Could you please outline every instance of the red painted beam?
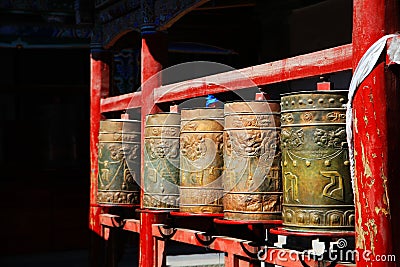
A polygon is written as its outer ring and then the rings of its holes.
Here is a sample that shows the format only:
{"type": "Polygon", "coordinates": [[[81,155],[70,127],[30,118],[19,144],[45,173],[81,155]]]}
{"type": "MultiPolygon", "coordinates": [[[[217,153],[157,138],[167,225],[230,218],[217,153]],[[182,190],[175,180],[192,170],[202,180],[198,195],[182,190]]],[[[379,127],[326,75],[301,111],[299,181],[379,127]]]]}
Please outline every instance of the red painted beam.
{"type": "Polygon", "coordinates": [[[140,220],[134,219],[129,219],[125,220],[123,229],[127,231],[133,232],[140,233],[140,220]]]}
{"type": "Polygon", "coordinates": [[[218,74],[191,80],[159,87],[154,90],[154,97],[156,102],[167,102],[223,92],[240,89],[256,85],[258,86],[321,75],[341,71],[352,69],[352,45],[349,44],[307,54],[242,69],[218,74]]]}
{"type": "Polygon", "coordinates": [[[100,113],[115,111],[125,110],[129,108],[136,108],[141,106],[141,92],[140,91],[127,94],[101,99],[101,108],[100,113]]]}
{"type": "MultiPolygon", "coordinates": [[[[392,254],[393,250],[391,212],[399,212],[390,209],[389,202],[389,184],[391,180],[398,180],[398,162],[400,158],[398,152],[393,151],[392,157],[389,157],[389,151],[398,149],[399,141],[391,140],[389,125],[388,117],[392,122],[400,120],[398,108],[392,109],[399,100],[395,93],[396,78],[385,68],[385,60],[383,56],[369,75],[360,85],[353,102],[354,132],[355,177],[354,186],[355,191],[356,231],[356,248],[361,256],[365,251],[372,253],[371,257],[392,254]],[[397,173],[390,174],[388,166],[392,166],[397,169],[397,173]],[[390,149],[388,143],[394,142],[390,149]]],[[[354,69],[365,52],[373,43],[386,34],[393,33],[398,29],[398,8],[396,0],[353,0],[353,65],[354,69]]],[[[382,266],[395,266],[394,262],[369,261],[361,257],[357,265],[362,267],[371,266],[377,267],[382,266]]],[[[391,136],[394,140],[399,137],[391,136]]],[[[398,196],[393,201],[398,201],[398,196]]]]}
{"type": "Polygon", "coordinates": [[[109,88],[109,68],[107,62],[107,56],[104,51],[93,49],[91,52],[90,64],[91,72],[90,97],[90,171],[90,199],[89,222],[89,228],[92,232],[91,241],[92,242],[90,254],[91,254],[91,266],[99,266],[100,262],[99,261],[102,247],[101,249],[99,242],[102,236],[101,226],[99,217],[103,209],[96,204],[97,190],[98,162],[98,138],[101,114],[100,113],[100,98],[108,96],[109,88]]]}

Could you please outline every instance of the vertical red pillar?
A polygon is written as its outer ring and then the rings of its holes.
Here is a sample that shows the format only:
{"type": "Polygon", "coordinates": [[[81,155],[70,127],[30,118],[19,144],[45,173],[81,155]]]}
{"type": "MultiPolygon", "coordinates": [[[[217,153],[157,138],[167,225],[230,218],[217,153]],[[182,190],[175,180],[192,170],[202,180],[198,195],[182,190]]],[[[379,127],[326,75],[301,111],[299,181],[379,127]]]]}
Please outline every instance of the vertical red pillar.
{"type": "MultiPolygon", "coordinates": [[[[388,167],[390,162],[396,159],[389,157],[389,150],[388,146],[389,140],[387,115],[390,108],[387,104],[387,99],[393,90],[391,80],[395,79],[385,68],[385,64],[383,56],[372,72],[361,84],[353,102],[354,110],[354,122],[355,176],[354,187],[355,191],[356,231],[356,245],[360,259],[356,266],[395,266],[395,262],[371,261],[382,255],[388,255],[393,253],[392,227],[389,194],[388,179],[399,179],[394,176],[390,177],[388,167]]],[[[395,0],[353,0],[353,69],[355,69],[360,59],[368,48],[376,41],[385,34],[394,33],[397,23],[397,9],[395,0]]]]}
{"type": "Polygon", "coordinates": [[[101,207],[96,204],[97,188],[98,162],[98,144],[99,122],[101,117],[100,110],[100,99],[107,96],[109,91],[109,67],[107,63],[107,53],[98,46],[94,46],[91,48],[90,65],[91,78],[90,83],[90,166],[91,170],[90,177],[90,200],[89,223],[89,228],[91,231],[91,235],[90,258],[91,266],[100,266],[102,250],[102,244],[100,219],[99,217],[102,211],[101,207]]]}
{"type": "MultiPolygon", "coordinates": [[[[142,34],[141,63],[141,86],[142,96],[141,119],[142,123],[141,136],[141,174],[142,184],[143,186],[144,162],[144,134],[145,118],[147,114],[151,114],[160,110],[156,105],[153,95],[154,88],[161,86],[161,75],[157,74],[162,70],[167,58],[167,45],[166,34],[154,31],[152,32],[147,32],[142,34]]],[[[159,222],[160,217],[155,213],[143,211],[140,215],[141,224],[140,227],[139,266],[144,267],[151,267],[155,265],[153,256],[154,252],[154,240],[152,234],[152,229],[151,224],[159,222]]],[[[142,187],[141,198],[143,200],[143,189],[142,187]]]]}

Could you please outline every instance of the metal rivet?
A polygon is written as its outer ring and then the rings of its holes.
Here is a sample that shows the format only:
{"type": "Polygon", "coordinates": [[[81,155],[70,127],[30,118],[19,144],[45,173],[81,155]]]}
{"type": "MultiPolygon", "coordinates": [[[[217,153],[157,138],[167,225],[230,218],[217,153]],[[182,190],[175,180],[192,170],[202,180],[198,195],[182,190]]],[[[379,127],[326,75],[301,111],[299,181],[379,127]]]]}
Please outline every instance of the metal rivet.
{"type": "Polygon", "coordinates": [[[284,103],[287,105],[289,105],[289,102],[287,101],[284,103]]]}
{"type": "Polygon", "coordinates": [[[323,103],[324,101],[323,97],[322,99],[321,97],[318,101],[319,103],[323,103]]]}
{"type": "Polygon", "coordinates": [[[291,104],[294,105],[295,105],[295,101],[292,101],[291,104]]]}
{"type": "Polygon", "coordinates": [[[330,166],[331,164],[332,163],[328,160],[327,160],[324,162],[325,166],[330,166]]]}
{"type": "Polygon", "coordinates": [[[303,103],[303,101],[301,100],[299,100],[299,104],[302,105],[303,103]]]}
{"type": "Polygon", "coordinates": [[[312,99],[308,99],[308,103],[311,104],[313,103],[313,100],[312,99]]]}
{"type": "Polygon", "coordinates": [[[335,101],[335,99],[334,98],[330,98],[329,101],[330,103],[334,103],[335,101]]]}
{"type": "Polygon", "coordinates": [[[341,103],[345,103],[345,99],[344,98],[340,98],[339,101],[341,103]]]}
{"type": "Polygon", "coordinates": [[[295,159],[292,163],[294,167],[295,166],[296,168],[297,164],[297,161],[295,159]]]}
{"type": "Polygon", "coordinates": [[[287,164],[287,161],[284,161],[284,166],[287,166],[288,162],[287,164]]]}
{"type": "Polygon", "coordinates": [[[344,161],[344,165],[348,166],[350,163],[349,161],[344,161]]]}
{"type": "Polygon", "coordinates": [[[309,167],[311,164],[311,162],[307,160],[306,162],[306,166],[309,167]]]}

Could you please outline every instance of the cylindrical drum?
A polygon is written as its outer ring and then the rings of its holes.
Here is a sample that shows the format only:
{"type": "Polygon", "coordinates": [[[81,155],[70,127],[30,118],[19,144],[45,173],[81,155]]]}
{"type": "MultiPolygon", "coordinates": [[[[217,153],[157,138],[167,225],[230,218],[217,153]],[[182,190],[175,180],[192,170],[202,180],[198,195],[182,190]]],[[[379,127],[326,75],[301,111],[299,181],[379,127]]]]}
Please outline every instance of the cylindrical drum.
{"type": "Polygon", "coordinates": [[[312,92],[301,92],[286,94],[281,97],[282,110],[281,115],[282,129],[281,138],[283,187],[284,191],[283,212],[283,225],[287,230],[304,231],[343,231],[354,230],[354,206],[349,164],[348,151],[345,128],[347,95],[347,91],[316,91],[312,92]]]}
{"type": "Polygon", "coordinates": [[[280,120],[280,108],[279,101],[250,101],[248,102],[238,102],[228,103],[224,105],[225,122],[224,143],[224,152],[225,170],[223,182],[224,188],[224,218],[234,220],[274,220],[281,219],[282,204],[282,193],[281,170],[280,166],[281,154],[279,146],[280,120]]]}
{"type": "Polygon", "coordinates": [[[145,134],[144,167],[144,190],[143,207],[151,209],[179,210],[179,145],[180,123],[180,114],[176,113],[159,113],[157,114],[150,114],[146,116],[145,134]]]}
{"type": "Polygon", "coordinates": [[[139,205],[140,201],[140,189],[138,183],[140,176],[140,133],[141,125],[140,121],[132,120],[109,119],[109,120],[100,121],[98,157],[98,185],[97,202],[101,205],[128,206],[139,205]]]}
{"type": "Polygon", "coordinates": [[[203,213],[223,213],[222,197],[223,191],[221,178],[223,166],[223,132],[224,126],[223,113],[223,109],[205,108],[200,108],[196,109],[183,109],[181,112],[181,127],[180,142],[181,150],[180,161],[181,193],[180,212],[203,213]]]}

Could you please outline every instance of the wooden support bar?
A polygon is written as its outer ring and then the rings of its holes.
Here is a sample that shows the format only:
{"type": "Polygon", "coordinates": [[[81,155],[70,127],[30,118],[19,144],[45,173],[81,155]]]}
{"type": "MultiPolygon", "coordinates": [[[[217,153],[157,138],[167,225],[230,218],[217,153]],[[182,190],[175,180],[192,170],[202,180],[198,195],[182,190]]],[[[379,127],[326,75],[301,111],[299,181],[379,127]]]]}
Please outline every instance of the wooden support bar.
{"type": "Polygon", "coordinates": [[[340,71],[349,70],[352,68],[352,45],[349,44],[324,50],[281,60],[241,69],[237,71],[232,71],[209,76],[164,86],[155,89],[154,94],[155,99],[159,102],[166,102],[213,94],[255,86],[258,86],[298,79],[322,75],[340,71]]]}
{"type": "MultiPolygon", "coordinates": [[[[399,146],[398,135],[400,127],[393,125],[393,122],[400,120],[399,111],[397,85],[398,79],[391,73],[385,69],[385,57],[381,57],[371,73],[360,85],[353,102],[354,132],[355,177],[354,186],[355,191],[356,233],[356,248],[361,256],[365,252],[372,254],[367,258],[361,257],[357,265],[362,267],[371,266],[377,267],[382,266],[395,266],[396,262],[370,261],[376,256],[393,254],[393,242],[391,213],[399,213],[388,205],[394,203],[398,208],[398,177],[400,156],[398,152],[399,146]],[[390,190],[393,190],[393,199],[389,199],[390,190]],[[388,187],[391,182],[397,189],[388,187]],[[390,129],[387,125],[392,122],[390,129]]],[[[355,69],[360,59],[373,43],[386,34],[393,33],[398,30],[398,1],[392,0],[353,0],[353,68],[355,69]]]]}
{"type": "Polygon", "coordinates": [[[115,227],[119,228],[123,226],[124,225],[124,221],[122,220],[120,216],[116,215],[108,214],[101,214],[100,217],[100,223],[105,226],[110,227],[115,227]]]}
{"type": "Polygon", "coordinates": [[[139,91],[137,92],[131,93],[118,96],[110,97],[109,98],[101,99],[101,108],[100,112],[104,113],[105,112],[116,111],[123,110],[131,108],[136,108],[141,106],[141,92],[139,91]]]}
{"type": "Polygon", "coordinates": [[[140,220],[134,219],[128,219],[124,221],[126,222],[125,223],[123,229],[127,231],[133,232],[140,233],[140,220]]]}

